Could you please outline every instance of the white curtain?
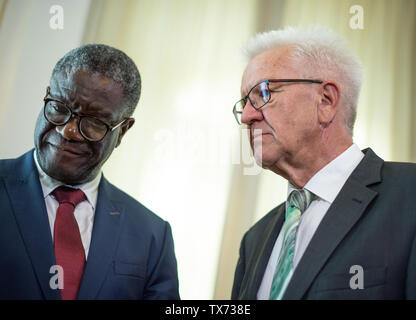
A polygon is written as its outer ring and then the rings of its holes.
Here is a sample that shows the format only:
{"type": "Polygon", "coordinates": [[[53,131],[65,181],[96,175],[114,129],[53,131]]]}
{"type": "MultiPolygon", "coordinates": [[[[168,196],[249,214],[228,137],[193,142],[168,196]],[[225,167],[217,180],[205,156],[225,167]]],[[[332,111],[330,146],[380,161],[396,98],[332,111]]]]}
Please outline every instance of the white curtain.
{"type": "Polygon", "coordinates": [[[95,1],[92,6],[87,31],[84,42],[98,42],[110,44],[123,50],[135,60],[142,75],[142,96],[135,113],[136,123],[107,164],[104,171],[109,179],[142,202],[157,214],[171,223],[175,242],[178,264],[181,296],[185,299],[209,299],[213,298],[223,228],[231,185],[231,171],[234,167],[231,160],[232,145],[238,135],[238,129],[231,111],[234,103],[239,99],[239,85],[244,63],[240,56],[240,48],[254,29],[256,1],[226,0],[195,1],[191,0],[139,1],[95,1]]]}

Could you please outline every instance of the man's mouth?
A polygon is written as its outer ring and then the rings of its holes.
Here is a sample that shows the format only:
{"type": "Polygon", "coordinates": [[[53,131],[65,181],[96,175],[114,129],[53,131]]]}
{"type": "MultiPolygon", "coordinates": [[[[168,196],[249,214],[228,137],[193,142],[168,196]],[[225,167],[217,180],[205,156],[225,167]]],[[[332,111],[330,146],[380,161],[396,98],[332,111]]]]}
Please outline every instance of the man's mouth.
{"type": "Polygon", "coordinates": [[[64,143],[59,143],[51,141],[47,141],[47,144],[53,148],[58,154],[70,157],[84,157],[88,155],[90,153],[83,150],[81,150],[72,146],[67,145],[64,143]]]}
{"type": "Polygon", "coordinates": [[[254,139],[261,138],[266,135],[267,135],[271,134],[267,132],[264,132],[260,129],[256,129],[256,131],[255,129],[253,133],[252,131],[252,138],[254,139]]]}
{"type": "Polygon", "coordinates": [[[67,156],[72,157],[82,157],[89,156],[90,152],[87,145],[76,142],[71,142],[63,139],[56,135],[50,134],[45,139],[46,144],[53,148],[58,154],[67,156]]]}

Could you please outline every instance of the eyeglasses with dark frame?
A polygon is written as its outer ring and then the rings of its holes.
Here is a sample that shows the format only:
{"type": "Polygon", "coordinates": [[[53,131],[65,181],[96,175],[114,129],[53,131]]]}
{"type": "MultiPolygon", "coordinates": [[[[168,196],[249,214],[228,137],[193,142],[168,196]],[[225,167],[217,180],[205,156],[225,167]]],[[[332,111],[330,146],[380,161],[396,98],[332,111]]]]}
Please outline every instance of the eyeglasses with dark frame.
{"type": "Polygon", "coordinates": [[[264,106],[270,101],[271,97],[271,92],[276,92],[269,89],[269,83],[323,83],[323,80],[309,79],[268,79],[262,81],[258,83],[250,89],[247,95],[235,103],[233,109],[233,113],[238,124],[241,125],[241,118],[244,108],[249,100],[254,109],[258,110],[264,106]]]}
{"type": "Polygon", "coordinates": [[[63,102],[52,98],[47,98],[50,94],[50,88],[48,85],[46,94],[44,98],[44,115],[47,121],[57,126],[65,125],[73,116],[79,117],[78,126],[79,131],[84,138],[89,141],[96,142],[101,141],[105,137],[107,133],[114,130],[130,118],[124,118],[118,121],[113,126],[91,115],[80,115],[79,113],[75,112],[67,105],[63,102]]]}

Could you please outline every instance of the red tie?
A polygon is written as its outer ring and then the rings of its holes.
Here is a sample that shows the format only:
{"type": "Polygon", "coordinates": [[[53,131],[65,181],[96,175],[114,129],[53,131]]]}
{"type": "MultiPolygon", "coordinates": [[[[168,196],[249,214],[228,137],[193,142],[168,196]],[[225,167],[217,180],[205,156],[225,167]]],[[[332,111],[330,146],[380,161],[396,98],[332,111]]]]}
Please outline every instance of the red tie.
{"type": "Polygon", "coordinates": [[[74,215],[75,208],[78,204],[86,199],[85,195],[82,190],[62,186],[57,188],[52,192],[59,204],[57,211],[54,227],[54,246],[56,259],[56,263],[63,268],[63,273],[64,285],[61,291],[61,296],[63,300],[76,300],[85,264],[85,253],[82,242],[77,222],[74,215]]]}

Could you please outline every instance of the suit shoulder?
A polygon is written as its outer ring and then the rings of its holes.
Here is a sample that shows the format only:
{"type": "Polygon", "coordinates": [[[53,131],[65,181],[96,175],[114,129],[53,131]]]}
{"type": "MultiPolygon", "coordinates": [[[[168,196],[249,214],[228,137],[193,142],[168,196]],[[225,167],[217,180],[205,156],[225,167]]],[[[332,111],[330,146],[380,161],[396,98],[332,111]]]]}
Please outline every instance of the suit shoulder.
{"type": "Polygon", "coordinates": [[[0,159],[0,176],[3,177],[8,176],[14,173],[18,164],[20,158],[13,159],[11,158],[9,159],[0,159]]]}
{"type": "Polygon", "coordinates": [[[388,168],[399,170],[411,171],[416,172],[416,163],[408,162],[401,162],[389,161],[385,161],[385,166],[388,168]]]}
{"type": "Polygon", "coordinates": [[[401,182],[410,181],[416,182],[416,164],[407,162],[393,162],[385,161],[382,171],[383,178],[391,178],[397,181],[403,181],[401,182]]]}

